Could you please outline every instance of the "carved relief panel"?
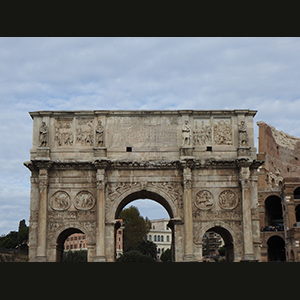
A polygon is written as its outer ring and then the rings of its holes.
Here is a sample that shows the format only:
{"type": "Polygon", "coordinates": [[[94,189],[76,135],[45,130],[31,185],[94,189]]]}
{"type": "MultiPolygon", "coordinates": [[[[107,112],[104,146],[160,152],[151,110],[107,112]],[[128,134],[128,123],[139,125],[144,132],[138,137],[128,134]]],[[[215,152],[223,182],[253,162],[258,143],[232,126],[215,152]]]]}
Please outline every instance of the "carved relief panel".
{"type": "Polygon", "coordinates": [[[206,190],[201,190],[196,194],[196,198],[194,202],[197,208],[203,210],[209,210],[213,207],[214,203],[214,198],[211,192],[210,192],[206,190]]]}
{"type": "Polygon", "coordinates": [[[78,144],[84,146],[92,146],[94,143],[94,128],[93,119],[88,119],[80,118],[76,120],[76,144],[78,144]]]}
{"type": "Polygon", "coordinates": [[[55,145],[59,147],[61,146],[65,147],[68,146],[73,146],[74,139],[73,136],[73,129],[72,127],[73,119],[63,119],[65,120],[56,119],[55,128],[55,135],[54,139],[55,141],[55,145]]]}
{"type": "Polygon", "coordinates": [[[206,221],[221,220],[227,220],[234,221],[241,220],[241,211],[237,208],[239,203],[239,199],[237,195],[234,191],[229,189],[223,190],[216,189],[218,190],[207,191],[209,190],[201,190],[196,193],[194,197],[194,201],[193,216],[196,220],[206,221]]]}
{"type": "Polygon", "coordinates": [[[238,198],[236,194],[231,190],[225,190],[220,193],[218,201],[219,206],[223,209],[230,210],[234,209],[238,204],[238,198]]]}
{"type": "Polygon", "coordinates": [[[64,211],[68,210],[70,211],[74,211],[74,207],[77,210],[90,210],[94,207],[96,202],[95,198],[92,193],[86,190],[79,191],[74,197],[74,190],[69,193],[65,191],[60,190],[55,192],[54,192],[52,196],[50,198],[49,204],[52,210],[57,211],[64,211]]]}
{"type": "Polygon", "coordinates": [[[95,199],[93,195],[88,191],[80,191],[76,196],[74,201],[74,205],[76,209],[81,210],[89,210],[93,208],[95,204],[95,199]]]}
{"type": "Polygon", "coordinates": [[[69,194],[63,191],[56,191],[58,192],[54,193],[50,200],[50,205],[52,209],[60,211],[66,210],[70,207],[71,203],[71,200],[69,194]]]}
{"type": "Polygon", "coordinates": [[[194,120],[193,139],[194,145],[204,145],[211,144],[212,142],[212,127],[211,120],[209,119],[204,119],[200,120],[196,119],[194,120]]]}
{"type": "Polygon", "coordinates": [[[232,145],[232,120],[230,119],[214,119],[213,134],[213,138],[214,144],[219,145],[232,145]]]}
{"type": "Polygon", "coordinates": [[[194,146],[213,145],[233,145],[233,135],[232,118],[215,118],[197,119],[199,118],[195,119],[194,118],[193,135],[192,141],[194,146]]]}

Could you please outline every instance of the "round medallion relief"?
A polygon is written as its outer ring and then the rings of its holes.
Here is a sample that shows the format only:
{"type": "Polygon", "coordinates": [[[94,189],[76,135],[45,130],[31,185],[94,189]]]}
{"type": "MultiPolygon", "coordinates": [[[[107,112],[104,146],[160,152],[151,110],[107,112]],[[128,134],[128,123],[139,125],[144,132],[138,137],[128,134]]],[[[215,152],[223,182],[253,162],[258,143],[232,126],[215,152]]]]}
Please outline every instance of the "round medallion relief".
{"type": "Polygon", "coordinates": [[[213,196],[212,193],[206,190],[200,190],[196,195],[196,199],[194,202],[197,208],[203,210],[208,210],[212,208],[214,204],[213,200],[213,196]]]}
{"type": "Polygon", "coordinates": [[[225,190],[221,192],[219,196],[219,205],[221,208],[230,210],[235,208],[237,206],[238,202],[238,198],[235,193],[231,190],[225,190]]]}
{"type": "Polygon", "coordinates": [[[92,194],[88,191],[80,191],[76,196],[75,198],[74,205],[76,209],[81,210],[87,210],[92,209],[95,204],[95,200],[92,194]]]}
{"type": "Polygon", "coordinates": [[[56,191],[52,196],[50,200],[50,205],[52,209],[61,211],[66,210],[70,207],[71,201],[70,202],[70,197],[67,192],[61,191],[56,191]]]}

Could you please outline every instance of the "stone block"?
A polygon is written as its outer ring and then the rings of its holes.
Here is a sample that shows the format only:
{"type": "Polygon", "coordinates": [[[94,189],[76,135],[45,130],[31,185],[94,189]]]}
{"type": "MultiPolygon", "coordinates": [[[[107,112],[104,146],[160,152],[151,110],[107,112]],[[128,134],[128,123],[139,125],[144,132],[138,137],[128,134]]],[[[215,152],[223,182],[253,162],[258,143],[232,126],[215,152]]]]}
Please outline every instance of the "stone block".
{"type": "Polygon", "coordinates": [[[96,147],[98,148],[94,148],[94,157],[97,158],[103,158],[107,156],[107,149],[104,147],[96,147]]]}
{"type": "Polygon", "coordinates": [[[49,160],[50,158],[50,148],[46,147],[38,147],[37,150],[36,159],[39,160],[49,160]]]}

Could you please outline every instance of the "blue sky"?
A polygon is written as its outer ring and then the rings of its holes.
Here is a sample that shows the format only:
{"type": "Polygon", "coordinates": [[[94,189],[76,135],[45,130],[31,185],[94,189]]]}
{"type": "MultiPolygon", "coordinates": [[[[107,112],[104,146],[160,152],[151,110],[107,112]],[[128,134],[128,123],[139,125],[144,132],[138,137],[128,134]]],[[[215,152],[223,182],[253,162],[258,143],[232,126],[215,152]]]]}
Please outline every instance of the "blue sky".
{"type": "MultiPolygon", "coordinates": [[[[247,108],[259,110],[253,122],[262,120],[278,129],[300,138],[300,123],[299,119],[300,97],[300,38],[277,37],[240,37],[227,38],[208,37],[160,38],[150,37],[75,38],[47,37],[45,38],[0,38],[0,138],[1,142],[0,153],[0,234],[5,234],[12,230],[17,230],[19,220],[24,218],[28,225],[29,217],[30,189],[30,172],[23,166],[23,162],[29,160],[32,137],[32,120],[27,112],[38,110],[151,109],[230,109],[247,108]]],[[[161,217],[154,206],[149,203],[142,210],[148,212],[150,218],[157,218],[161,217]]],[[[255,124],[255,136],[257,132],[255,124]]]]}

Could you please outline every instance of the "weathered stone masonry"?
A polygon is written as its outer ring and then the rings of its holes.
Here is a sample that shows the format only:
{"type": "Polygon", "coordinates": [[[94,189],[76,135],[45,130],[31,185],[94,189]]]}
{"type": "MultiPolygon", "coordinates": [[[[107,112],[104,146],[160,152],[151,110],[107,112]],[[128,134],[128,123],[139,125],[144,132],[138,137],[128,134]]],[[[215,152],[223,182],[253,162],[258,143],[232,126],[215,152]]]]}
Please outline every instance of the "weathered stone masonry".
{"type": "Polygon", "coordinates": [[[114,237],[118,215],[125,205],[136,199],[147,198],[154,200],[163,205],[170,215],[170,225],[173,236],[173,253],[175,261],[200,261],[202,257],[202,238],[205,232],[212,228],[221,234],[225,242],[227,261],[260,260],[260,252],[259,219],[257,207],[257,168],[263,163],[256,159],[256,150],[253,139],[253,118],[257,111],[250,110],[194,110],[166,111],[41,111],[29,113],[33,119],[33,143],[30,160],[24,163],[31,171],[31,187],[29,253],[29,261],[57,261],[61,260],[63,240],[71,233],[82,232],[88,236],[88,261],[115,261],[115,241],[114,237]]]}

